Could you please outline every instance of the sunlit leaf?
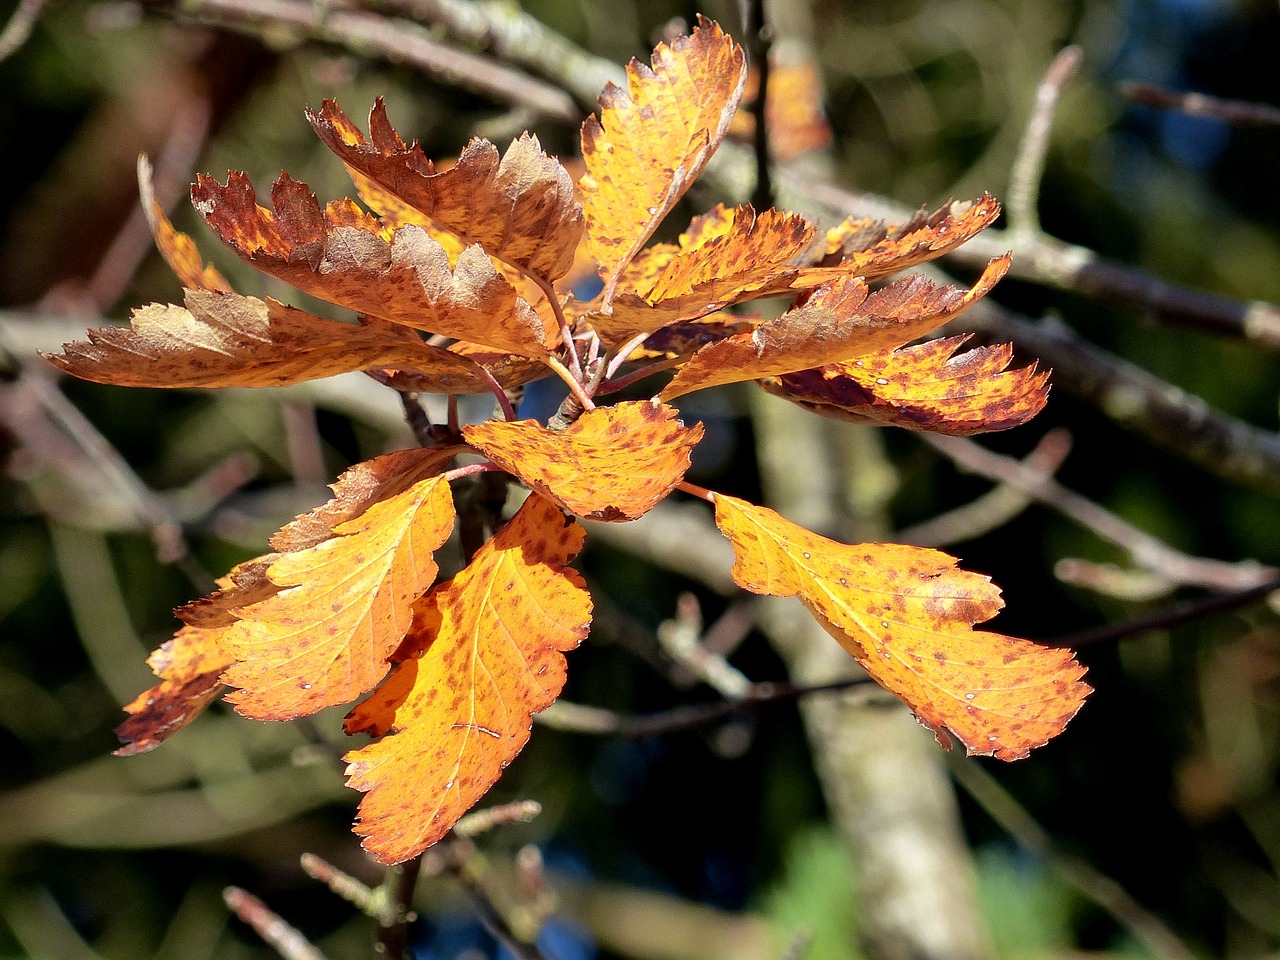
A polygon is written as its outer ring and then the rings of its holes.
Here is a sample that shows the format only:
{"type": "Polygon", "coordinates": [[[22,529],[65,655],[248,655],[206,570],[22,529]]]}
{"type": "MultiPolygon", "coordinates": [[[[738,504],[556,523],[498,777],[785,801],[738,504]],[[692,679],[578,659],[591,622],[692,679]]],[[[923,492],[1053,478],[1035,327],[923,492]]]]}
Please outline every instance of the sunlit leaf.
{"type": "Polygon", "coordinates": [[[403,660],[389,679],[348,717],[347,732],[368,732],[382,739],[347,754],[349,786],[366,792],[355,828],[368,852],[386,864],[408,860],[442,837],[493,783],[528,741],[532,715],[553,703],[565,682],[565,653],[587,636],[592,606],[580,574],[566,566],[582,546],[583,528],[535,493],[504,528],[480,549],[469,565],[452,580],[437,587],[418,607],[415,628],[399,655],[403,660]]]}
{"type": "Polygon", "coordinates": [[[814,534],[767,509],[719,494],[715,499],[717,524],[733,544],[736,560],[732,573],[735,583],[756,594],[798,597],[822,625],[883,686],[904,701],[946,747],[945,728],[953,732],[971,754],[1018,760],[1062,731],[1091,689],[1080,680],[1084,672],[1068,650],[1044,647],[1021,639],[971,629],[973,625],[990,619],[1002,606],[998,589],[986,577],[957,569],[954,558],[935,550],[891,544],[843,545],[814,534]]]}
{"type": "Polygon", "coordinates": [[[589,519],[609,521],[634,520],[649,510],[681,481],[689,465],[690,452],[702,436],[702,424],[685,428],[672,407],[638,400],[590,410],[562,432],[551,431],[535,421],[502,422],[494,421],[465,426],[463,437],[495,463],[570,512],[589,519]]]}

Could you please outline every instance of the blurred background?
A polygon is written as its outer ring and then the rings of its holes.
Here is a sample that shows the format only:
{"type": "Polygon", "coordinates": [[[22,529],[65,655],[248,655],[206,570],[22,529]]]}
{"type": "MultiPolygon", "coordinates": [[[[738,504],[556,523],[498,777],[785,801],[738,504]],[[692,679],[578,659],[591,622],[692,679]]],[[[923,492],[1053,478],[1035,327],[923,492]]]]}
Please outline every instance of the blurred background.
{"type": "MultiPolygon", "coordinates": [[[[372,955],[373,921],[302,873],[298,856],[310,851],[371,884],[381,877],[348,830],[358,796],[342,786],[340,711],[289,724],[253,724],[219,706],[150,755],[111,758],[121,706],[153,682],[144,657],[175,629],[172,612],[311,505],[346,465],[413,442],[394,394],[356,376],[284,391],[175,392],[122,389],[60,379],[35,356],[146,303],[181,296],[141,220],[134,167],[140,151],[154,158],[159,197],[241,292],[304,302],[226,256],[180,200],[196,171],[246,170],[262,190],[284,168],[328,199],[352,192],[341,165],[313,136],[301,111],[333,96],[356,118],[381,94],[399,131],[448,158],[478,132],[502,144],[528,126],[560,157],[575,154],[576,126],[342,38],[343,15],[432,24],[447,4],[390,2],[258,5],[5,0],[0,112],[6,184],[0,195],[0,958],[240,958],[278,955],[222,905],[228,883],[253,891],[334,958],[372,955]]],[[[945,756],[916,725],[872,696],[813,694],[650,735],[589,735],[544,724],[484,804],[536,799],[543,814],[476,839],[493,903],[545,919],[537,942],[546,958],[849,957],[1280,956],[1280,621],[1261,595],[1227,609],[1089,644],[1079,652],[1096,692],[1063,735],[1015,765],[945,756]],[[956,926],[939,947],[912,947],[900,928],[921,930],[941,914],[956,926]],[[912,851],[936,858],[933,880],[912,880],[912,851]],[[907,847],[899,829],[934,818],[907,847]]],[[[779,63],[815,63],[832,135],[828,146],[793,161],[802,178],[916,208],[988,192],[1005,199],[1041,78],[1061,48],[1078,44],[1083,59],[1053,118],[1037,210],[1046,233],[1161,279],[1243,301],[1280,302],[1280,127],[1260,107],[1245,124],[1150,107],[1123,95],[1125,82],[1280,106],[1280,6],[1261,0],[859,0],[789,0],[768,7],[779,63]]],[[[1039,448],[1033,466],[1123,524],[1119,545],[1068,515],[972,474],[916,434],[840,423],[801,428],[748,388],[692,396],[682,409],[709,428],[691,480],[760,501],[848,538],[934,541],[1002,586],[1008,604],[995,629],[1049,641],[1271,582],[1280,557],[1279,472],[1265,465],[1248,481],[1205,468],[1127,428],[1119,402],[1058,382],[1045,413],[1027,426],[979,439],[1006,466],[1039,448]],[[946,536],[919,525],[977,501],[979,520],[946,536]],[[790,489],[820,475],[835,484],[819,508],[790,489]],[[1171,556],[1217,559],[1210,577],[1179,576],[1171,556]],[[1129,529],[1157,538],[1169,553],[1125,549],[1129,529]]],[[[672,635],[689,634],[752,683],[817,682],[827,668],[784,635],[803,610],[755,605],[725,589],[721,555],[674,560],[633,533],[594,536],[581,562],[599,606],[592,638],[572,656],[564,700],[633,716],[722,701],[723,689],[698,679],[672,635]]],[[[1162,323],[1136,300],[1118,304],[1031,278],[1006,279],[992,298],[1139,367],[1233,421],[1240,443],[1277,446],[1277,342],[1162,323]]],[[[542,0],[480,9],[498,17],[524,12],[596,56],[621,65],[703,11],[742,36],[741,11],[729,2],[542,0]]],[[[496,956],[499,948],[447,864],[428,862],[411,941],[421,957],[496,956]]],[[[689,197],[673,222],[721,198],[706,189],[689,197]]],[[[440,25],[421,34],[449,45],[457,36],[440,25]]]]}

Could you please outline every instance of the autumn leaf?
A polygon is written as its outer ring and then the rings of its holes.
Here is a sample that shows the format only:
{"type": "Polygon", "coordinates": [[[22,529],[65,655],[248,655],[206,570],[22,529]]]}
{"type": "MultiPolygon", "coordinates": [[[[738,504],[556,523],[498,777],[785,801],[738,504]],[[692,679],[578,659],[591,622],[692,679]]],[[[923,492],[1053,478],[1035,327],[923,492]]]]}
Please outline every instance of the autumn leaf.
{"type": "Polygon", "coordinates": [[[220,642],[224,629],[185,626],[152,653],[147,661],[161,681],[138,696],[123,709],[131,716],[114,731],[125,745],[115,751],[116,756],[130,756],[152,750],[174,733],[186,726],[219,697],[225,688],[220,677],[231,661],[220,642]]]}
{"type": "Polygon", "coordinates": [[[192,238],[174,227],[155,198],[151,165],[146,155],[138,157],[137,170],[141,203],[158,250],[184,288],[230,292],[231,286],[215,267],[205,264],[192,238]]]}
{"type": "Polygon", "coordinates": [[[736,334],[699,349],[658,396],[665,401],[689,392],[721,384],[781,375],[895,348],[946,323],[989,292],[1009,268],[1009,255],[993,260],[971,289],[937,285],[922,276],[908,276],[870,294],[860,278],[852,277],[819,287],[803,304],[757,326],[753,331],[736,334]]]}
{"type": "Polygon", "coordinates": [[[389,212],[402,222],[413,222],[403,208],[417,212],[471,244],[481,244],[488,254],[550,282],[569,272],[584,228],[582,205],[575,196],[574,184],[563,166],[543,152],[536,137],[526,133],[514,141],[500,160],[495,145],[479,137],[472,140],[452,167],[438,174],[417,143],[407,147],[390,123],[380,97],[370,114],[368,140],[333,101],[325,101],[319,113],[308,111],[308,118],[319,137],[347,165],[362,196],[375,210],[389,212]]]}
{"type": "Polygon", "coordinates": [[[757,215],[750,205],[726,210],[722,206],[695,220],[666,257],[644,257],[642,278],[627,271],[621,280],[609,311],[583,312],[583,316],[606,340],[619,341],[636,332],[652,332],[670,323],[699,318],[745,300],[787,292],[800,269],[795,263],[811,244],[814,230],[804,217],[772,210],[757,215]]]}
{"type": "Polygon", "coordinates": [[[300,547],[273,560],[265,574],[281,590],[273,596],[235,611],[238,621],[226,630],[222,644],[235,660],[222,679],[239,690],[227,696],[241,714],[257,719],[282,720],[313,713],[325,707],[349,702],[375,686],[389,670],[387,659],[404,637],[410,625],[412,604],[432,585],[438,569],[432,555],[452,530],[453,504],[447,480],[439,474],[453,451],[405,450],[363,464],[361,481],[335,485],[336,499],[319,510],[333,522],[330,536],[311,545],[324,521],[288,527],[279,535],[279,545],[300,547]]]}
{"type": "Polygon", "coordinates": [[[986,577],[956,569],[952,557],[934,550],[890,544],[842,545],[812,533],[769,510],[723,495],[715,495],[716,523],[733,544],[736,560],[732,573],[735,583],[756,594],[798,597],[822,625],[883,686],[905,702],[946,747],[944,728],[952,731],[972,755],[988,755],[1007,760],[1020,759],[1061,732],[1091,690],[1081,679],[1084,672],[1068,650],[1044,647],[1019,639],[971,629],[973,624],[989,620],[1002,606],[998,589],[986,577]]]}
{"type": "Polygon", "coordinates": [[[185,307],[158,303],[134,310],[130,327],[109,327],[89,330],[89,342],[65,343],[62,355],[45,356],[56,366],[79,377],[101,383],[160,388],[282,386],[356,370],[389,367],[413,370],[419,392],[470,393],[485,392],[490,388],[472,361],[451,351],[424,343],[412,329],[376,320],[356,325],[324,319],[270,299],[266,301],[233,293],[187,289],[185,307]]]}
{"type": "Polygon", "coordinates": [[[862,358],[758,381],[764,389],[822,415],[857,422],[869,422],[961,436],[1007,429],[1023,424],[1042,410],[1049,394],[1048,372],[1037,372],[1035,364],[1007,371],[1013,348],[1008,344],[981,347],[954,356],[967,337],[939,338],[895,351],[866,355],[862,358]]]}
{"type": "Polygon", "coordinates": [[[355,829],[368,852],[386,864],[410,859],[441,838],[490,786],[528,741],[532,715],[553,703],[565,681],[565,653],[587,636],[592,606],[581,575],[566,566],[581,548],[585,532],[536,492],[455,578],[435,588],[419,606],[414,628],[394,674],[348,717],[347,732],[368,732],[382,739],[347,754],[348,785],[365,792],[355,829]]]}
{"type": "Polygon", "coordinates": [[[587,247],[598,263],[605,285],[602,302],[607,311],[620,273],[694,181],[723,138],[742,92],[745,76],[744,52],[713,22],[700,17],[693,34],[655,48],[651,68],[633,60],[627,68],[628,90],[609,84],[599,98],[600,117],[591,116],[582,126],[582,152],[588,170],[578,183],[583,196],[587,247]]]}
{"type": "Polygon", "coordinates": [[[318,298],[377,318],[527,356],[543,356],[559,338],[559,325],[544,321],[499,273],[481,246],[468,246],[450,267],[448,252],[420,226],[400,227],[388,242],[377,219],[359,210],[351,200],[329,202],[323,209],[307,186],[282,174],[272,188],[272,211],[258,205],[252,184],[242,173],[230,173],[226,186],[202,174],[192,188],[192,201],[207,223],[242,259],[264,272],[318,298]]]}
{"type": "Polygon", "coordinates": [[[588,519],[608,521],[634,520],[649,510],[681,481],[688,467],[691,450],[702,437],[702,424],[684,428],[673,408],[646,401],[633,401],[590,410],[562,432],[554,432],[531,420],[512,422],[490,421],[463,427],[464,438],[492,461],[568,511],[588,519]]]}

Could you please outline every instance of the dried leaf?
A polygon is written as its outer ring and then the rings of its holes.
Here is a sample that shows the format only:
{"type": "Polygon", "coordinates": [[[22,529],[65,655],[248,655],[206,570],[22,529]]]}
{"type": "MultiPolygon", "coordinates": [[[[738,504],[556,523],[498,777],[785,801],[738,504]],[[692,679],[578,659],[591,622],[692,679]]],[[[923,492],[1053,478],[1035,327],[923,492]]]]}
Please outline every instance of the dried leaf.
{"type": "Polygon", "coordinates": [[[622,521],[637,519],[662,499],[681,481],[689,465],[690,452],[702,437],[702,424],[684,428],[673,408],[646,401],[634,401],[590,410],[562,432],[554,432],[531,420],[512,422],[490,421],[463,427],[464,438],[495,463],[571,513],[593,520],[622,521]]]}
{"type": "Polygon", "coordinates": [[[192,238],[174,227],[155,198],[150,161],[144,156],[139,157],[137,167],[141,203],[149,224],[156,246],[184,288],[230,292],[231,288],[228,282],[214,266],[205,264],[192,238]]]}
{"type": "Polygon", "coordinates": [[[349,786],[366,792],[355,828],[367,851],[385,864],[413,858],[444,835],[489,788],[528,741],[532,715],[552,704],[565,682],[565,654],[587,636],[592,606],[581,575],[566,566],[582,547],[584,530],[538,494],[531,495],[508,525],[480,549],[467,568],[431,592],[418,607],[414,628],[394,674],[347,718],[348,733],[367,731],[382,739],[347,754],[349,786]]]}
{"type": "Polygon", "coordinates": [[[713,22],[700,17],[693,34],[655,48],[651,68],[633,60],[628,67],[628,91],[609,84],[599,98],[601,118],[589,117],[582,127],[582,150],[588,173],[578,183],[583,195],[588,249],[596,260],[605,283],[603,302],[607,309],[620,273],[695,179],[725,135],[745,81],[745,60],[742,50],[713,22]]]}
{"type": "Polygon", "coordinates": [[[472,362],[456,353],[424,343],[412,329],[376,320],[356,325],[324,319],[273,300],[265,301],[228,292],[187,290],[186,306],[153,304],[133,311],[130,327],[109,327],[89,330],[89,341],[64,344],[64,354],[45,356],[54,365],[77,376],[100,383],[161,388],[282,386],[356,370],[385,367],[402,368],[415,372],[419,392],[476,393],[490,389],[472,362]]]}
{"type": "Polygon", "coordinates": [[[114,731],[124,745],[114,752],[118,756],[130,756],[152,750],[174,733],[186,726],[220,696],[225,688],[219,677],[231,662],[221,643],[222,629],[204,629],[186,626],[152,653],[147,662],[161,682],[146,690],[123,708],[131,716],[114,731]]]}
{"type": "Polygon", "coordinates": [[[752,332],[737,334],[699,349],[658,396],[665,401],[689,392],[721,384],[782,375],[895,348],[946,323],[988,292],[1009,268],[1009,255],[994,259],[971,289],[949,286],[939,287],[923,276],[908,276],[870,294],[860,278],[845,278],[817,288],[804,304],[756,327],[752,332]]]}
{"type": "Polygon", "coordinates": [[[1044,647],[1020,639],[970,629],[992,617],[1002,606],[998,589],[984,576],[955,569],[955,559],[938,551],[892,544],[842,545],[812,533],[769,510],[719,494],[715,499],[717,524],[734,545],[736,560],[732,573],[735,583],[756,594],[798,597],[822,625],[883,686],[905,702],[946,747],[944,728],[952,730],[972,755],[989,755],[1005,760],[1020,759],[1061,732],[1091,690],[1081,679],[1084,672],[1068,650],[1044,647]]]}
{"type": "Polygon", "coordinates": [[[968,337],[953,337],[934,340],[889,352],[866,355],[858,359],[759,381],[763,388],[819,414],[845,420],[886,424],[953,435],[964,435],[1008,429],[1026,422],[1043,409],[1049,392],[1048,372],[1037,372],[1035,364],[1015,370],[1006,369],[1012,357],[1011,344],[981,347],[953,356],[968,337]]]}
{"type": "Polygon", "coordinates": [[[584,226],[582,206],[575,196],[574,185],[562,164],[544,154],[536,137],[527,133],[514,141],[500,161],[495,146],[482,138],[473,139],[453,166],[438,174],[417,143],[407,147],[390,123],[380,98],[369,115],[370,138],[366,138],[333,101],[325,101],[319,113],[308,111],[308,118],[321,140],[343,160],[355,179],[361,194],[376,210],[390,210],[399,218],[408,217],[399,207],[413,209],[471,244],[481,244],[490,255],[546,280],[556,280],[570,271],[584,226]]]}
{"type": "Polygon", "coordinates": [[[794,264],[812,243],[813,227],[801,216],[768,210],[757,216],[750,205],[728,210],[719,207],[694,221],[670,254],[644,258],[641,275],[628,270],[621,280],[609,312],[584,312],[583,316],[607,341],[621,341],[635,333],[654,331],[667,324],[702,317],[741,301],[789,291],[799,268],[794,264]]]}
{"type": "MultiPolygon", "coordinates": [[[[286,720],[350,701],[375,686],[388,671],[388,658],[404,637],[410,625],[412,604],[432,585],[438,569],[432,555],[452,530],[453,506],[447,480],[437,474],[448,457],[435,450],[408,450],[382,457],[361,466],[368,476],[357,483],[335,485],[336,499],[318,510],[323,517],[334,520],[331,537],[277,557],[265,573],[281,590],[271,598],[235,610],[238,621],[226,630],[224,646],[237,662],[223,676],[224,681],[239,689],[227,697],[241,714],[257,719],[286,720]],[[348,488],[354,504],[343,502],[348,488]]],[[[314,540],[314,524],[286,528],[279,536],[288,545],[305,545],[314,540]]]]}
{"type": "Polygon", "coordinates": [[[498,272],[484,250],[474,245],[461,252],[451,270],[447,251],[420,226],[400,227],[389,242],[384,238],[381,223],[346,200],[331,202],[322,210],[307,186],[282,174],[271,189],[274,212],[257,205],[254,188],[242,173],[231,173],[225,186],[201,174],[192,189],[193,204],[222,240],[250,265],[311,295],[367,315],[525,356],[543,356],[559,338],[559,328],[544,321],[498,272]]]}

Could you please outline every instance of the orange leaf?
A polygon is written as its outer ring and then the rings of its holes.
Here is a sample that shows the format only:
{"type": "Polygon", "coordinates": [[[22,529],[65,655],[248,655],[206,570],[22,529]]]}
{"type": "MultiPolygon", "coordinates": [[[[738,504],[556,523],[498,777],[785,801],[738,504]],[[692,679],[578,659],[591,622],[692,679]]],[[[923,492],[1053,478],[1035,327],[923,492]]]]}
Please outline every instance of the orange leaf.
{"type": "Polygon", "coordinates": [[[424,343],[414,331],[396,324],[374,321],[353,325],[325,319],[282,304],[232,293],[187,289],[186,306],[153,304],[133,311],[131,326],[90,329],[89,341],[64,344],[64,354],[45,357],[56,366],[79,377],[101,383],[149,387],[255,387],[282,386],[356,370],[385,367],[414,370],[418,392],[477,393],[490,389],[471,362],[458,354],[424,343]]]}
{"type": "Polygon", "coordinates": [[[1048,397],[1048,372],[1037,372],[1035,364],[1011,371],[1006,369],[1013,353],[1009,344],[977,348],[953,357],[967,336],[937,339],[891,352],[869,354],[858,359],[759,381],[763,388],[822,415],[858,422],[871,422],[954,435],[964,435],[1008,429],[1026,422],[1042,410],[1048,397]]]}
{"type": "Polygon", "coordinates": [[[230,292],[231,286],[215,267],[205,264],[192,238],[174,227],[155,198],[150,164],[145,156],[140,156],[136,165],[142,206],[158,249],[184,288],[230,292]]]}
{"type": "Polygon", "coordinates": [[[451,168],[438,174],[417,143],[407,147],[388,120],[381,97],[370,113],[368,141],[332,100],[325,101],[319,113],[308,111],[308,118],[320,139],[346,163],[367,203],[380,211],[408,207],[472,244],[481,244],[490,255],[549,281],[568,273],[584,228],[582,207],[574,194],[574,185],[562,164],[544,154],[536,137],[527,133],[514,141],[500,161],[495,147],[488,140],[474,138],[451,168]]]}
{"type": "Polygon", "coordinates": [[[609,83],[600,97],[600,120],[592,115],[582,126],[582,152],[588,171],[580,181],[586,219],[586,241],[606,284],[602,299],[607,310],[621,272],[700,173],[725,134],[741,94],[745,76],[744,52],[713,22],[700,17],[693,34],[655,48],[651,68],[633,60],[628,67],[628,91],[609,83]]]}
{"type": "Polygon", "coordinates": [[[835,261],[846,271],[873,280],[936,258],[967,241],[993,222],[1000,214],[1000,204],[986,194],[975,201],[952,201],[932,213],[922,209],[903,224],[887,225],[881,220],[849,218],[827,232],[826,241],[828,261],[835,261]]]}
{"type": "Polygon", "coordinates": [[[951,286],[939,287],[923,276],[911,275],[868,295],[866,285],[858,277],[846,278],[817,288],[803,304],[753,329],[701,347],[658,396],[665,401],[689,392],[721,384],[777,376],[892,349],[941,326],[988,293],[1009,268],[1009,255],[992,260],[972,289],[951,286]]]}
{"type": "Polygon", "coordinates": [[[321,519],[283,529],[277,542],[297,548],[274,559],[265,574],[281,591],[264,600],[235,610],[238,621],[228,628],[222,643],[236,661],[222,679],[239,690],[227,697],[241,714],[258,719],[287,720],[352,700],[377,684],[390,668],[387,660],[410,628],[412,604],[433,584],[438,568],[431,555],[447,539],[452,528],[453,506],[447,480],[437,474],[455,451],[406,449],[363,464],[360,479],[335,484],[336,499],[318,510],[321,519]],[[333,520],[331,535],[311,546],[327,520],[333,520]]]}
{"type": "Polygon", "coordinates": [[[271,189],[274,212],[257,205],[255,191],[243,173],[231,173],[225,186],[201,174],[192,189],[193,204],[222,240],[249,264],[313,296],[378,318],[528,356],[543,356],[560,335],[557,327],[542,320],[497,271],[484,250],[475,245],[461,252],[451,270],[447,251],[421,227],[409,225],[398,229],[389,243],[382,235],[382,224],[347,200],[331,202],[322,210],[307,186],[282,174],[271,189]]]}
{"type": "Polygon", "coordinates": [[[618,341],[638,332],[651,332],[667,324],[701,317],[744,300],[790,291],[791,282],[798,269],[793,264],[810,245],[814,234],[811,225],[801,216],[768,209],[757,216],[750,205],[727,210],[720,206],[695,220],[666,257],[641,257],[643,273],[636,275],[629,269],[621,279],[609,312],[586,313],[584,317],[607,340],[618,341]]]}
{"type": "Polygon", "coordinates": [[[548,501],[533,493],[507,525],[478,551],[471,563],[452,580],[435,588],[416,609],[418,616],[395,673],[347,718],[348,733],[367,731],[382,739],[347,754],[349,786],[366,792],[355,828],[368,852],[386,864],[410,859],[441,838],[496,780],[529,739],[532,715],[553,703],[565,682],[565,653],[587,636],[592,605],[581,576],[567,565],[580,549],[585,535],[581,527],[548,501]]]}
{"type": "Polygon", "coordinates": [[[231,661],[221,645],[222,629],[205,629],[186,626],[152,653],[147,661],[161,681],[138,696],[123,709],[131,716],[114,731],[125,745],[114,752],[118,756],[130,756],[152,750],[174,733],[187,725],[217,699],[225,687],[219,678],[231,661]]]}
{"type": "Polygon", "coordinates": [[[685,428],[672,407],[645,401],[634,401],[590,410],[562,432],[554,432],[531,420],[512,422],[490,421],[463,427],[464,438],[499,466],[568,511],[588,519],[608,521],[632,521],[647,512],[681,481],[689,465],[690,452],[702,437],[702,424],[685,428]]]}
{"type": "Polygon", "coordinates": [[[876,681],[905,702],[946,747],[944,728],[950,729],[973,755],[989,755],[1005,760],[1021,759],[1059,733],[1078,710],[1091,689],[1080,680],[1084,672],[1068,650],[1045,647],[1015,638],[970,629],[973,624],[989,620],[1002,606],[998,590],[986,577],[956,569],[954,558],[934,550],[890,544],[844,545],[819,537],[768,509],[716,494],[716,522],[735,547],[734,581],[752,593],[798,597],[829,633],[851,653],[876,681]]]}

